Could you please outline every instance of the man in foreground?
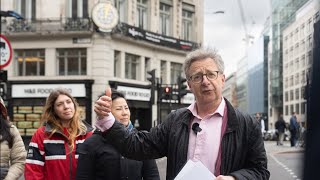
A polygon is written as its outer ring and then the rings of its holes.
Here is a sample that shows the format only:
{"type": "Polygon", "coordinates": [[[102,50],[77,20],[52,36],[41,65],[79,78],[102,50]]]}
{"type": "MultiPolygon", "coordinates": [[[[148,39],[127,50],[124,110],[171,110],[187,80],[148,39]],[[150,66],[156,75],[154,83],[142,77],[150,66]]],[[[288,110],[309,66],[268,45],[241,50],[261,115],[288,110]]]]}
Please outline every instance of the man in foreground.
{"type": "Polygon", "coordinates": [[[232,107],[228,100],[222,97],[222,91],[225,81],[224,68],[224,64],[220,56],[214,50],[208,49],[198,49],[188,54],[184,66],[185,73],[188,85],[195,97],[196,101],[186,108],[182,108],[170,113],[164,122],[153,128],[149,132],[143,131],[132,133],[126,131],[125,127],[116,121],[111,113],[111,95],[110,88],[107,88],[106,95],[101,97],[96,101],[94,109],[98,116],[96,127],[105,132],[104,137],[112,140],[113,145],[124,155],[128,157],[140,160],[145,159],[153,159],[167,156],[167,179],[170,180],[174,179],[188,160],[199,161],[207,167],[210,172],[217,176],[217,180],[251,179],[258,180],[262,180],[269,179],[270,174],[267,168],[267,158],[260,127],[258,122],[249,115],[243,113],[232,107]]]}

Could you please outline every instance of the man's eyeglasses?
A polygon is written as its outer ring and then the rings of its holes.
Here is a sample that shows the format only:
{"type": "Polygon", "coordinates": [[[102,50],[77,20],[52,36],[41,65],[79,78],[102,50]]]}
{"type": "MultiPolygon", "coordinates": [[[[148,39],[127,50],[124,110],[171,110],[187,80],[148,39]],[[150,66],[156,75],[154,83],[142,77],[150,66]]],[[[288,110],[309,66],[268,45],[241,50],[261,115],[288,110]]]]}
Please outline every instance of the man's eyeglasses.
{"type": "Polygon", "coordinates": [[[194,83],[199,83],[203,81],[203,76],[205,76],[208,78],[206,79],[213,80],[217,79],[218,76],[220,71],[212,71],[210,72],[205,73],[207,74],[199,73],[195,74],[189,77],[189,81],[190,80],[194,83]]]}

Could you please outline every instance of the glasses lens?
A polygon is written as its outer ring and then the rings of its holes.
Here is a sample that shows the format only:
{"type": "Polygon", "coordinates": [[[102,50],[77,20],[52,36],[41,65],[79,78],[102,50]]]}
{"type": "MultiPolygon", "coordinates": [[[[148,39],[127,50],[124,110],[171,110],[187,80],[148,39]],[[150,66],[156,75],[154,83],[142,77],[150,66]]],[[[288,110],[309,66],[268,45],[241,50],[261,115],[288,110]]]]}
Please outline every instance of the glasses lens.
{"type": "Polygon", "coordinates": [[[197,75],[192,76],[192,81],[197,83],[202,81],[202,76],[204,75],[200,74],[195,74],[197,75]]]}
{"type": "Polygon", "coordinates": [[[218,72],[209,72],[207,75],[208,78],[212,80],[215,80],[217,77],[218,72]]]}

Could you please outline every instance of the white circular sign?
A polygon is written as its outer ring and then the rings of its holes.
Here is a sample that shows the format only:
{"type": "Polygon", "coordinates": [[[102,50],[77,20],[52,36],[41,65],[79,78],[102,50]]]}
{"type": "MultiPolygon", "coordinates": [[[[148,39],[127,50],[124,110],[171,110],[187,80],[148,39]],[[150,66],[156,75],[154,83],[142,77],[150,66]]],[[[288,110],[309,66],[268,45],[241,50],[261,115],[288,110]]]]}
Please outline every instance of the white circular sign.
{"type": "Polygon", "coordinates": [[[11,61],[12,57],[12,48],[9,41],[8,40],[5,36],[0,34],[0,69],[1,69],[9,65],[11,61]]]}
{"type": "Polygon", "coordinates": [[[110,32],[117,24],[119,19],[117,9],[109,3],[99,3],[93,8],[92,13],[92,19],[95,24],[100,28],[98,29],[104,32],[110,32]]]}

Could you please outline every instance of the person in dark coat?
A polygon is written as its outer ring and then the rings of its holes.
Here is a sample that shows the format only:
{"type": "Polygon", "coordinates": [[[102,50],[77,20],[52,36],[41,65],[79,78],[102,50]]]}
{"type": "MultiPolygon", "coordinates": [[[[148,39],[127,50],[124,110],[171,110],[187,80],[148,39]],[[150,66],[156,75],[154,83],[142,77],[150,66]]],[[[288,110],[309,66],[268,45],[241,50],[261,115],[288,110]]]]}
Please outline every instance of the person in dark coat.
{"type": "Polygon", "coordinates": [[[184,65],[184,69],[188,85],[196,100],[188,107],[179,109],[172,111],[162,123],[150,129],[150,132],[142,131],[131,133],[126,130],[124,126],[117,122],[111,112],[112,103],[111,98],[112,94],[110,88],[107,88],[104,96],[102,96],[96,101],[94,109],[98,116],[96,127],[103,131],[103,135],[106,139],[110,139],[113,145],[125,156],[130,158],[141,159],[167,157],[167,167],[166,180],[173,180],[189,160],[202,164],[213,174],[217,177],[216,180],[245,180],[249,179],[262,180],[269,180],[270,174],[267,168],[267,157],[259,123],[251,115],[241,112],[232,106],[222,95],[225,80],[224,69],[224,63],[221,57],[215,50],[200,48],[188,54],[184,65]]]}
{"type": "Polygon", "coordinates": [[[283,114],[280,114],[279,117],[280,118],[276,121],[275,126],[275,127],[277,131],[278,136],[277,137],[277,145],[283,145],[284,133],[286,128],[286,124],[283,118],[283,114]]]}
{"type": "MultiPolygon", "coordinates": [[[[84,142],[83,145],[79,150],[80,156],[79,154],[77,173],[76,180],[123,180],[121,179],[130,180],[160,180],[158,169],[156,163],[154,159],[148,160],[139,161],[128,159],[122,156],[110,143],[111,139],[104,139],[100,130],[96,130],[93,135],[84,142]]],[[[113,90],[112,97],[112,114],[116,117],[118,121],[125,125],[126,129],[131,132],[137,131],[133,126],[130,120],[130,111],[127,102],[122,93],[113,90]]]]}
{"type": "Polygon", "coordinates": [[[289,126],[290,136],[291,134],[290,139],[291,147],[295,147],[298,137],[299,130],[300,126],[298,122],[297,121],[296,113],[294,112],[292,112],[292,115],[290,119],[290,124],[289,126]]]}

